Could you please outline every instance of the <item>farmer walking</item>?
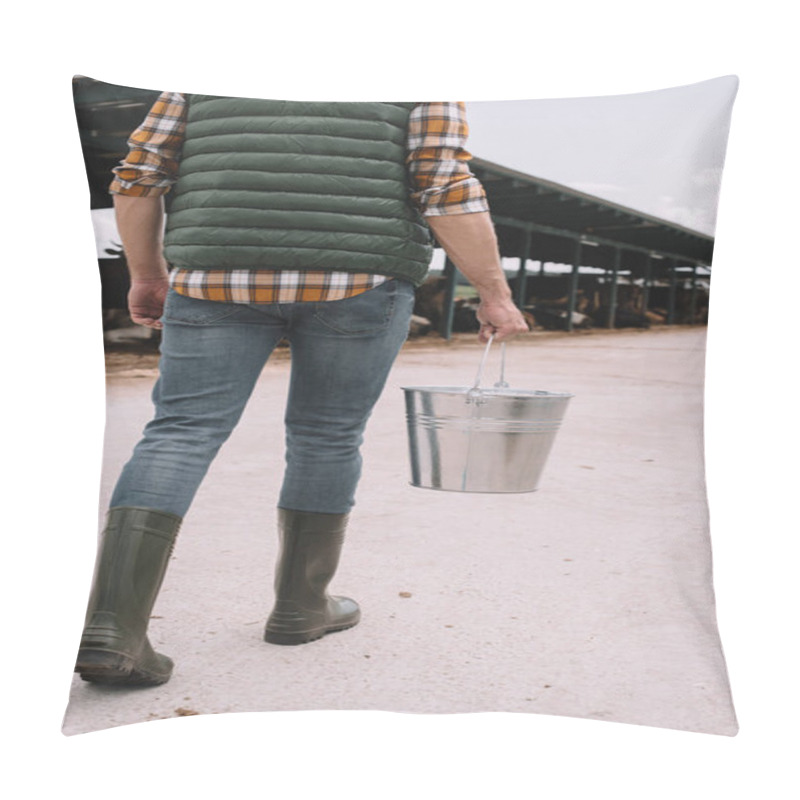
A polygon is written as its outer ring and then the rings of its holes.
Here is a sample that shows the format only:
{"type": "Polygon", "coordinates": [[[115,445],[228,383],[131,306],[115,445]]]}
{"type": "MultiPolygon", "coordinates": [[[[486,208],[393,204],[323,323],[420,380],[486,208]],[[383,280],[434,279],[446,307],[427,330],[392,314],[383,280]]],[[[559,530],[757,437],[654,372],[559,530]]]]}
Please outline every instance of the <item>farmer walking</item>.
{"type": "Polygon", "coordinates": [[[366,423],[408,332],[415,290],[426,276],[432,251],[429,229],[479,294],[480,340],[506,339],[528,329],[510,297],[482,185],[469,171],[463,103],[291,102],[163,93],[129,141],[130,151],[110,186],[131,279],[128,306],[135,323],[162,330],[159,376],[152,392],[155,412],[114,488],[99,548],[86,619],[75,669],[85,681],[113,685],[158,685],[169,680],[174,663],[149,645],[147,626],[181,522],[213,458],[237,424],[263,366],[280,340],[287,339],[291,349],[291,377],[286,412],[286,467],[278,503],[279,554],[275,575],[275,603],[263,633],[267,643],[297,645],[358,624],[360,611],[355,601],[326,592],[338,562],[361,468],[359,450],[366,423]],[[164,228],[164,194],[172,191],[172,201],[164,228]]]}

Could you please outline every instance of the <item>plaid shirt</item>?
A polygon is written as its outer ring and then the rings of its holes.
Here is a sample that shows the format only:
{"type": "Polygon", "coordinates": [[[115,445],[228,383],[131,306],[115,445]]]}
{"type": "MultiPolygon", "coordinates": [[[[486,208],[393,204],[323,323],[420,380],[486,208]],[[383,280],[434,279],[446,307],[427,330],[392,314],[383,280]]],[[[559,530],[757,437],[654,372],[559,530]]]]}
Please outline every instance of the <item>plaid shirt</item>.
{"type": "MultiPolygon", "coordinates": [[[[467,167],[471,154],[464,148],[469,131],[462,102],[419,103],[410,113],[406,160],[413,191],[410,196],[425,217],[488,211],[484,189],[467,167]]],[[[264,270],[196,270],[180,268],[170,271],[170,285],[176,292],[196,298],[228,302],[257,303],[330,301],[355,296],[387,280],[387,276],[328,271],[264,270]]],[[[111,193],[130,196],[164,195],[176,181],[185,131],[186,103],[182,94],[163,92],[141,125],[132,133],[128,141],[130,149],[126,159],[113,170],[115,177],[109,189],[111,193]]]]}

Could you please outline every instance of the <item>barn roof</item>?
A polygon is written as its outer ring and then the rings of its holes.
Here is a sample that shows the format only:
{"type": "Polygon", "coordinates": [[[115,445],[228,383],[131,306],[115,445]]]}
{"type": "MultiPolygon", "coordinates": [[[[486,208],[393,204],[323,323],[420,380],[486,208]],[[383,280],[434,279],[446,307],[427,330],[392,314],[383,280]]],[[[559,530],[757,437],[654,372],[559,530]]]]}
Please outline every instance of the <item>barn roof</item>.
{"type": "Polygon", "coordinates": [[[528,259],[573,264],[576,243],[581,242],[580,265],[610,269],[614,268],[615,252],[619,248],[619,270],[629,270],[637,276],[645,273],[649,255],[653,274],[670,271],[666,262],[660,270],[658,261],[673,262],[678,266],[710,265],[713,251],[713,237],[595,196],[476,157],[469,164],[484,186],[497,230],[501,253],[505,257],[521,256],[526,245],[526,236],[530,238],[528,259]]]}

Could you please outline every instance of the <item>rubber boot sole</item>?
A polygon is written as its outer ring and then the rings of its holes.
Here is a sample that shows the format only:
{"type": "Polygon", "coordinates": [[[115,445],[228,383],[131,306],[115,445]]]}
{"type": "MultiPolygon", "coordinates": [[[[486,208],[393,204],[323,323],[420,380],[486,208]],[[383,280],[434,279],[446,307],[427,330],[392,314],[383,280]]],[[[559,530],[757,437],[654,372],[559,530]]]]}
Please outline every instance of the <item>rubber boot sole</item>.
{"type": "Polygon", "coordinates": [[[328,634],[347,630],[354,627],[360,622],[360,610],[348,618],[345,622],[319,626],[298,630],[296,628],[297,619],[295,615],[291,613],[274,612],[265,630],[264,641],[268,643],[282,645],[299,645],[318,640],[328,634]]]}
{"type": "Polygon", "coordinates": [[[290,633],[273,632],[269,630],[265,631],[264,641],[268,643],[288,646],[305,644],[319,639],[330,633],[335,633],[349,629],[357,625],[357,621],[346,625],[339,626],[318,630],[290,633]]]}
{"type": "Polygon", "coordinates": [[[84,648],[79,650],[78,657],[74,671],[79,674],[82,680],[100,685],[117,686],[157,686],[165,683],[170,679],[172,672],[172,663],[166,671],[147,669],[136,666],[135,659],[129,655],[112,651],[84,648]]]}

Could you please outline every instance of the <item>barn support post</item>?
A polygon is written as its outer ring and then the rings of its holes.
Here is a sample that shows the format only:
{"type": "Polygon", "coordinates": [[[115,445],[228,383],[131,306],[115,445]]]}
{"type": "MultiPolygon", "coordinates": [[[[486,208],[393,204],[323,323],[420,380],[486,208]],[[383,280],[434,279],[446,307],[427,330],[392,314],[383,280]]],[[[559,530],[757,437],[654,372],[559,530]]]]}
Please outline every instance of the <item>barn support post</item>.
{"type": "Polygon", "coordinates": [[[519,309],[523,308],[526,299],[527,263],[530,254],[531,240],[531,231],[526,229],[524,233],[523,241],[519,259],[519,267],[517,275],[515,302],[519,309]]]}
{"type": "Polygon", "coordinates": [[[621,250],[618,246],[614,248],[613,265],[611,273],[612,277],[612,281],[609,299],[609,314],[607,324],[608,328],[615,328],[615,318],[617,305],[618,287],[618,275],[621,262],[621,250]]]}
{"type": "Polygon", "coordinates": [[[650,254],[647,253],[645,265],[645,273],[643,283],[643,288],[641,304],[641,313],[646,314],[648,309],[650,288],[652,280],[652,258],[650,254]]]}
{"type": "Polygon", "coordinates": [[[452,335],[452,331],[454,312],[454,304],[457,275],[454,263],[447,256],[443,271],[443,276],[446,280],[443,302],[443,314],[440,326],[440,334],[444,339],[449,340],[452,335]]]}
{"type": "Polygon", "coordinates": [[[695,324],[697,293],[697,264],[692,264],[691,287],[689,317],[689,324],[695,324]]]}
{"type": "Polygon", "coordinates": [[[575,239],[572,263],[572,270],[570,275],[566,326],[566,330],[571,332],[573,329],[573,315],[576,305],[579,277],[579,267],[581,258],[582,244],[580,239],[575,239]]]}
{"type": "Polygon", "coordinates": [[[669,266],[669,283],[668,310],[666,324],[670,325],[675,324],[675,311],[677,287],[677,273],[676,260],[672,258],[668,260],[669,266]]]}

